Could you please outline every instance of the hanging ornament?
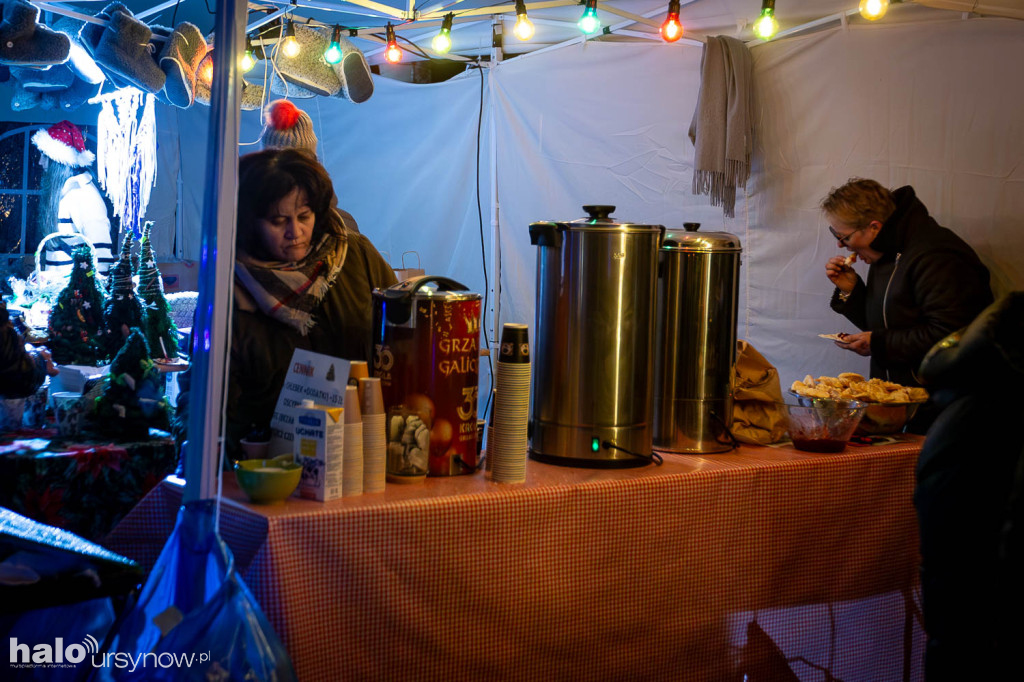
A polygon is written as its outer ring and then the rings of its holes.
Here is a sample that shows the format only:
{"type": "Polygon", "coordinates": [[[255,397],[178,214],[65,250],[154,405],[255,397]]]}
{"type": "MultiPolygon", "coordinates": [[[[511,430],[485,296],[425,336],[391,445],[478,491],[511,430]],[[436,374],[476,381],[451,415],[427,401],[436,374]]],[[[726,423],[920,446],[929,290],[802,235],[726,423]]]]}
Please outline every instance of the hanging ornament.
{"type": "Polygon", "coordinates": [[[99,137],[97,159],[98,179],[111,201],[122,228],[131,230],[136,236],[141,236],[140,222],[146,211],[157,173],[154,97],[133,88],[123,88],[101,98],[102,108],[98,119],[99,137]]]}

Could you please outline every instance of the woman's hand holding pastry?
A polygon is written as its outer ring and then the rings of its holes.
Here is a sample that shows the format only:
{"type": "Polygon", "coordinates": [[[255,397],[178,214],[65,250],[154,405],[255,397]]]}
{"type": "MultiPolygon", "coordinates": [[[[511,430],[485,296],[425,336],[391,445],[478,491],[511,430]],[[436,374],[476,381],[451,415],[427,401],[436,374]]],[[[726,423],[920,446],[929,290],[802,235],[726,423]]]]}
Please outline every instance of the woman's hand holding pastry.
{"type": "Polygon", "coordinates": [[[848,261],[850,259],[840,256],[836,256],[829,259],[826,264],[826,274],[829,280],[844,293],[848,293],[852,292],[856,285],[858,277],[848,261]]]}

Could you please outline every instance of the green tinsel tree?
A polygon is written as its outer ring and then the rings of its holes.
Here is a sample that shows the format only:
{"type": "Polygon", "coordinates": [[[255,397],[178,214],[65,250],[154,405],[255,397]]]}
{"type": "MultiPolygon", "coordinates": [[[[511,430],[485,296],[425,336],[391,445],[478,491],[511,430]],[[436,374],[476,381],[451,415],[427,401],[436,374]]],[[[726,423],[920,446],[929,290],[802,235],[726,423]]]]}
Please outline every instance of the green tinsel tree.
{"type": "Polygon", "coordinates": [[[173,359],[177,356],[178,347],[177,340],[177,328],[171,317],[170,307],[164,295],[161,273],[157,266],[151,240],[152,221],[147,221],[144,226],[141,247],[138,291],[144,305],[145,317],[143,329],[151,352],[154,356],[167,357],[173,359]]]}
{"type": "Polygon", "coordinates": [[[143,309],[135,290],[133,279],[134,269],[131,251],[134,240],[132,232],[128,230],[123,241],[118,260],[108,274],[109,296],[104,309],[104,323],[106,347],[108,356],[113,356],[118,353],[132,329],[142,328],[143,323],[143,309]]]}
{"type": "Polygon", "coordinates": [[[101,395],[94,400],[96,408],[92,418],[97,429],[105,432],[127,434],[132,437],[146,436],[150,427],[167,430],[169,424],[168,406],[163,394],[161,374],[151,359],[142,333],[137,329],[133,329],[125,343],[112,362],[109,375],[104,379],[104,385],[101,395]]]}
{"type": "Polygon", "coordinates": [[[67,285],[60,293],[49,317],[49,338],[48,347],[56,364],[97,366],[103,363],[108,357],[104,339],[105,331],[103,321],[104,297],[98,285],[91,249],[87,246],[80,246],[73,251],[72,271],[67,285]]]}

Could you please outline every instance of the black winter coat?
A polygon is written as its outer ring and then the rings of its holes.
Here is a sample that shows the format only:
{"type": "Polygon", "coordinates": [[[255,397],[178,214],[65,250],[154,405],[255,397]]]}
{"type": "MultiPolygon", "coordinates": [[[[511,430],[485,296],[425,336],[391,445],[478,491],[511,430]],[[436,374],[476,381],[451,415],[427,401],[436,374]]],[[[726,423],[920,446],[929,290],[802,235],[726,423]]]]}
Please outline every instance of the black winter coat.
{"type": "Polygon", "coordinates": [[[909,386],[920,385],[916,373],[921,361],[932,346],[949,334],[968,325],[993,299],[987,270],[970,246],[949,229],[939,226],[909,185],[893,191],[896,209],[870,246],[884,255],[869,267],[867,283],[860,279],[846,302],[840,301],[838,288],[830,301],[832,309],[842,314],[861,330],[872,332],[870,375],[909,386]]]}
{"type": "Polygon", "coordinates": [[[316,325],[304,336],[294,329],[258,311],[249,312],[236,307],[233,319],[226,433],[229,450],[253,426],[268,427],[294,350],[300,348],[345,359],[372,362],[372,343],[373,289],[389,287],[397,281],[392,269],[364,235],[349,232],[347,257],[341,271],[317,308],[313,312],[316,325]]]}

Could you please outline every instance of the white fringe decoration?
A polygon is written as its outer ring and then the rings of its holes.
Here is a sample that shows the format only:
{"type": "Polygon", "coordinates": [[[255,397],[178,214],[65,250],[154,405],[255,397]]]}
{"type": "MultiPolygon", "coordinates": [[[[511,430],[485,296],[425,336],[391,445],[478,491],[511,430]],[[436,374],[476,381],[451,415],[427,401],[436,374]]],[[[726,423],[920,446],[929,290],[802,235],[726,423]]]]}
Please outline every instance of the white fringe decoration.
{"type": "Polygon", "coordinates": [[[141,220],[145,214],[157,174],[155,116],[153,95],[144,93],[134,88],[123,88],[101,98],[102,109],[98,119],[99,137],[97,160],[98,179],[114,206],[114,212],[120,218],[122,230],[132,230],[137,236],[141,236],[141,220]],[[142,110],[141,119],[138,112],[141,106],[142,110]]]}

